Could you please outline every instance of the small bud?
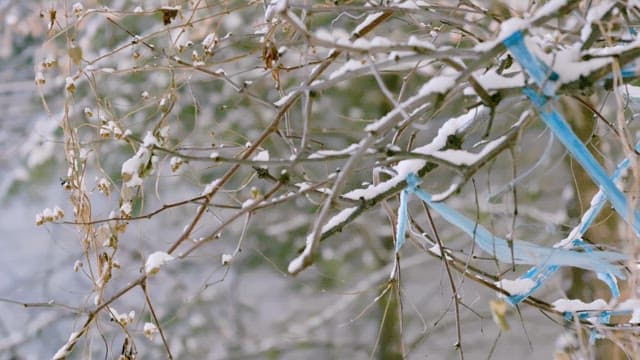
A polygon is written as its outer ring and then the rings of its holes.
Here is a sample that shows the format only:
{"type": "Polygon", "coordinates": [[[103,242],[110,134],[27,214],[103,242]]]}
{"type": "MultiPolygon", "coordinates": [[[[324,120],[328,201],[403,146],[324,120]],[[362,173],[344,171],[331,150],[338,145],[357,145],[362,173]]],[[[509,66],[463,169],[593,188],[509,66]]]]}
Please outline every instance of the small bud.
{"type": "Polygon", "coordinates": [[[183,163],[184,163],[183,159],[179,157],[172,157],[170,161],[170,167],[172,172],[174,173],[178,171],[183,163]]]}
{"type": "Polygon", "coordinates": [[[65,89],[70,93],[74,93],[76,89],[76,87],[74,79],[71,77],[67,77],[65,80],[65,89]]]}
{"type": "Polygon", "coordinates": [[[225,266],[229,265],[232,261],[233,259],[233,255],[229,254],[223,254],[221,258],[222,265],[225,266]]]}
{"type": "Polygon", "coordinates": [[[143,330],[144,334],[149,340],[153,340],[154,336],[158,331],[158,329],[155,324],[148,322],[144,324],[143,330]]]}
{"type": "Polygon", "coordinates": [[[35,80],[36,85],[42,86],[43,85],[46,83],[46,80],[43,73],[40,71],[39,71],[36,73],[35,80]]]}
{"type": "Polygon", "coordinates": [[[78,2],[77,2],[72,6],[72,10],[75,16],[77,17],[81,16],[83,11],[84,11],[84,8],[82,4],[78,2]]]}

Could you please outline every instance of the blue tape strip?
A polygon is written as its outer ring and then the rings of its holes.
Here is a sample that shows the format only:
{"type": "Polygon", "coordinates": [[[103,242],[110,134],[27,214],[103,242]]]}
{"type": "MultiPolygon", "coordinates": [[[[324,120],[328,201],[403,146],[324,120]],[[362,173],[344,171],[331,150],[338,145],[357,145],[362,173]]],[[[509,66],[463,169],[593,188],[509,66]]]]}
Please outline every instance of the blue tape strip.
{"type": "MultiPolygon", "coordinates": [[[[621,172],[629,166],[629,161],[625,160],[614,173],[612,181],[608,179],[605,172],[567,125],[563,118],[552,105],[547,104],[547,97],[540,95],[531,89],[525,87],[524,92],[529,97],[539,110],[543,119],[552,131],[557,134],[563,144],[580,163],[601,188],[594,200],[595,204],[585,215],[575,236],[577,240],[584,235],[604,205],[607,197],[611,199],[615,209],[625,220],[629,220],[626,198],[617,188],[613,182],[620,177],[621,172]]],[[[516,59],[531,76],[538,85],[543,87],[543,94],[553,96],[552,88],[544,85],[549,79],[542,75],[550,72],[549,68],[531,53],[524,42],[524,35],[521,30],[506,38],[504,43],[516,59]]],[[[533,280],[537,283],[530,292],[508,298],[512,304],[517,304],[533,293],[558,269],[546,267],[541,269],[533,268],[522,277],[533,280]]],[[[615,277],[608,273],[598,273],[597,277],[608,285],[614,298],[620,297],[620,293],[615,277]]],[[[634,64],[629,64],[622,69],[621,73],[622,77],[634,77],[636,73],[634,64]]],[[[632,223],[636,234],[640,234],[640,220],[636,211],[632,223]]]]}
{"type": "Polygon", "coordinates": [[[632,219],[626,198],[610,179],[600,165],[593,157],[585,146],[576,136],[563,118],[552,104],[548,103],[548,97],[543,95],[554,96],[553,88],[548,86],[551,79],[546,76],[550,71],[548,67],[531,53],[524,42],[524,33],[518,30],[503,41],[514,57],[525,69],[542,89],[544,95],[539,94],[531,88],[524,88],[523,91],[537,108],[541,117],[546,124],[554,133],[571,154],[581,165],[590,176],[601,188],[615,209],[627,222],[631,223],[637,236],[640,236],[640,214],[634,211],[632,219]]]}
{"type": "Polygon", "coordinates": [[[530,88],[526,88],[522,90],[531,100],[538,109],[541,117],[546,124],[556,135],[560,141],[575,159],[579,162],[595,183],[599,185],[603,192],[609,200],[616,211],[626,221],[631,224],[637,236],[640,236],[640,214],[634,210],[633,217],[630,222],[629,206],[626,198],[609,177],[604,170],[567,124],[563,118],[552,104],[547,102],[547,98],[538,94],[530,88]]]}
{"type": "Polygon", "coordinates": [[[404,244],[405,242],[406,229],[408,222],[408,206],[407,202],[408,194],[407,190],[403,190],[400,194],[400,205],[398,211],[398,216],[396,238],[395,251],[398,252],[404,244]]]}
{"type": "MultiPolygon", "coordinates": [[[[599,324],[609,324],[612,316],[626,315],[632,311],[622,311],[600,310],[595,310],[593,311],[581,311],[576,313],[579,319],[584,321],[594,317],[598,320],[594,321],[599,324]]],[[[596,328],[593,328],[590,333],[589,340],[590,345],[593,345],[597,339],[603,338],[603,334],[596,328]]],[[[574,317],[572,312],[565,312],[564,315],[565,321],[572,322],[574,317]]]]}
{"type": "Polygon", "coordinates": [[[517,31],[502,41],[507,48],[508,48],[512,55],[530,75],[538,86],[542,88],[544,94],[552,96],[555,92],[555,86],[554,82],[559,79],[559,75],[556,73],[547,65],[531,53],[524,42],[524,33],[521,31],[517,31]]]}
{"type": "MultiPolygon", "coordinates": [[[[584,243],[581,239],[600,213],[606,203],[606,197],[601,189],[599,190],[592,199],[590,208],[584,213],[579,224],[570,232],[571,240],[571,246],[582,246],[584,243]]],[[[557,266],[551,266],[541,267],[534,266],[519,278],[532,280],[536,283],[529,291],[523,294],[514,295],[507,298],[507,301],[514,305],[518,304],[538,290],[545,281],[560,268],[557,266]]],[[[600,280],[604,281],[610,289],[613,297],[616,298],[620,297],[620,292],[615,278],[612,274],[606,273],[598,273],[597,276],[600,280]]],[[[616,168],[611,178],[613,182],[617,181],[626,172],[630,165],[629,159],[624,159],[616,168]]],[[[640,143],[638,143],[635,149],[640,151],[640,143]]],[[[592,251],[587,246],[587,251],[592,251]]]]}
{"type": "Polygon", "coordinates": [[[624,275],[618,266],[611,263],[626,259],[625,255],[615,252],[606,251],[578,252],[560,248],[554,248],[546,247],[524,241],[515,240],[511,244],[506,240],[495,236],[485,228],[452,209],[443,203],[432,201],[430,194],[418,187],[422,180],[416,174],[410,173],[407,177],[407,192],[415,194],[426,203],[448,222],[457,227],[472,237],[478,246],[484,251],[494,256],[501,262],[510,263],[549,266],[568,266],[577,267],[597,272],[611,273],[623,279],[624,275]]]}
{"type": "MultiPolygon", "coordinates": [[[[605,273],[599,272],[596,274],[597,278],[604,282],[609,288],[611,292],[612,298],[620,298],[620,291],[617,282],[616,278],[610,273],[605,273]]],[[[593,252],[593,248],[589,246],[580,238],[573,240],[572,244],[576,247],[584,248],[586,253],[590,253],[593,252]]]]}
{"type": "MultiPolygon", "coordinates": [[[[620,74],[621,77],[626,79],[633,78],[634,78],[638,76],[635,63],[629,63],[621,69],[620,74]]],[[[609,80],[613,79],[613,74],[608,74],[605,79],[609,80]]]]}

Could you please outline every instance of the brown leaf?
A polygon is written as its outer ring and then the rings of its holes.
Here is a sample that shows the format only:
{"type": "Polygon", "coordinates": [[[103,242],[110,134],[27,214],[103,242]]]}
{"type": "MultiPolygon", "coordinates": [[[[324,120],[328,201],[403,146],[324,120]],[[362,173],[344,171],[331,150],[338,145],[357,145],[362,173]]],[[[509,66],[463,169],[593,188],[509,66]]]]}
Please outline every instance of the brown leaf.
{"type": "Polygon", "coordinates": [[[174,7],[162,7],[158,10],[162,13],[163,19],[163,24],[165,25],[169,25],[176,17],[178,15],[179,9],[174,7]]]}
{"type": "Polygon", "coordinates": [[[68,54],[71,59],[75,65],[79,65],[82,60],[82,49],[80,46],[74,45],[68,48],[68,54]]]}

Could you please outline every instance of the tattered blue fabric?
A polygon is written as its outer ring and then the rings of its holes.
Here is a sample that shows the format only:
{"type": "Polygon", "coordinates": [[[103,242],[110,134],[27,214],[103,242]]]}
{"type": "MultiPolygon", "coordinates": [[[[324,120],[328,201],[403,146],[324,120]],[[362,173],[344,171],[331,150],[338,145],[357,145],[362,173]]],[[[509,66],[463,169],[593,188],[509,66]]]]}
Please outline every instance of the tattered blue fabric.
{"type": "MultiPolygon", "coordinates": [[[[583,215],[578,225],[570,232],[566,241],[570,242],[569,246],[574,247],[583,247],[585,242],[581,239],[593,223],[605,205],[607,199],[603,191],[599,190],[591,200],[590,207],[583,215]]],[[[556,266],[550,266],[542,267],[534,266],[519,278],[532,280],[536,283],[528,292],[521,294],[510,296],[506,299],[514,306],[527,298],[540,288],[545,281],[560,268],[556,266]]],[[[619,298],[620,292],[615,277],[609,273],[597,273],[598,278],[607,284],[611,291],[613,298],[619,298]]],[[[630,165],[629,159],[624,159],[616,168],[610,180],[616,182],[626,172],[630,165]]],[[[640,142],[635,148],[640,151],[640,142]]],[[[586,247],[584,251],[591,251],[590,247],[586,247]]]]}
{"type": "MultiPolygon", "coordinates": [[[[569,237],[571,246],[585,246],[581,238],[590,226],[608,199],[616,211],[625,221],[631,225],[636,235],[640,235],[640,217],[637,211],[631,210],[626,198],[617,187],[614,182],[629,165],[627,159],[617,168],[611,180],[603,169],[573,132],[557,109],[547,100],[555,95],[555,87],[553,83],[557,80],[558,76],[551,71],[548,66],[534,56],[529,50],[524,42],[524,35],[522,31],[517,31],[506,39],[504,43],[514,57],[528,73],[541,90],[537,92],[530,88],[523,89],[524,93],[528,96],[539,112],[542,119],[568,150],[572,157],[577,160],[594,181],[601,188],[592,202],[591,208],[584,214],[578,227],[572,231],[569,237]]],[[[535,285],[528,293],[509,297],[511,303],[516,304],[523,300],[537,290],[547,278],[557,270],[558,266],[546,266],[542,268],[533,267],[522,278],[535,280],[535,285]]],[[[598,278],[604,281],[609,287],[614,298],[620,297],[620,293],[614,277],[615,273],[598,271],[598,278]]],[[[636,76],[635,66],[631,64],[622,69],[621,76],[625,77],[636,76]]],[[[611,314],[605,311],[598,314],[598,322],[608,322],[611,314]]],[[[591,341],[595,340],[598,332],[592,332],[591,341]]]]}
{"type": "MultiPolygon", "coordinates": [[[[580,223],[570,234],[560,247],[546,247],[531,243],[517,240],[510,242],[494,235],[478,223],[467,218],[444,204],[432,201],[431,195],[418,187],[421,181],[417,174],[411,173],[407,176],[407,187],[401,192],[396,239],[396,252],[400,250],[404,242],[408,219],[408,195],[414,193],[447,221],[471,236],[480,249],[495,257],[499,262],[535,265],[519,278],[533,280],[534,285],[526,293],[510,296],[506,299],[514,306],[538,290],[543,283],[561,267],[566,266],[576,267],[596,272],[599,279],[605,282],[611,290],[613,298],[618,298],[620,294],[615,277],[624,278],[621,266],[616,264],[627,259],[626,255],[610,251],[599,251],[584,243],[582,238],[608,200],[619,215],[632,226],[636,236],[640,236],[640,214],[636,211],[631,211],[627,199],[614,183],[629,166],[630,161],[626,159],[619,165],[611,178],[570,128],[563,117],[548,99],[554,97],[559,77],[550,67],[530,52],[524,41],[524,32],[518,31],[505,39],[504,43],[514,57],[528,73],[540,89],[539,92],[529,88],[522,89],[537,109],[544,122],[601,189],[593,199],[590,208],[583,216],[580,223]],[[582,251],[570,250],[571,246],[582,251]]],[[[598,318],[598,322],[608,323],[613,312],[606,310],[597,312],[581,313],[580,317],[598,318]]],[[[622,77],[635,76],[635,66],[631,65],[622,69],[622,77]]],[[[592,341],[598,336],[595,331],[592,335],[592,341]]]]}
{"type": "Polygon", "coordinates": [[[604,170],[591,154],[586,147],[575,134],[553,104],[548,102],[549,96],[555,95],[554,82],[558,77],[540,60],[531,53],[524,42],[524,35],[522,31],[518,31],[504,40],[504,44],[510,51],[512,55],[530,75],[537,85],[541,87],[543,95],[530,88],[523,89],[523,91],[537,108],[543,120],[569,152],[581,165],[590,176],[596,184],[598,184],[615,209],[625,221],[631,224],[637,236],[640,236],[640,214],[634,210],[632,217],[629,211],[629,206],[626,198],[610,179],[604,170]]]}
{"type": "Polygon", "coordinates": [[[546,247],[524,241],[517,240],[510,242],[494,235],[481,225],[469,219],[443,203],[432,201],[431,195],[418,187],[422,180],[415,174],[411,172],[407,177],[407,186],[401,195],[401,202],[398,215],[397,251],[404,242],[406,226],[408,220],[407,207],[408,196],[411,192],[417,196],[449,223],[457,227],[473,238],[480,249],[496,258],[499,262],[545,266],[565,266],[576,267],[597,272],[610,273],[621,278],[625,277],[619,266],[611,264],[626,259],[625,255],[616,252],[606,251],[579,252],[561,248],[546,247]]]}
{"type": "Polygon", "coordinates": [[[406,227],[408,223],[408,203],[407,205],[408,197],[408,190],[404,189],[400,194],[400,205],[398,211],[398,221],[396,229],[396,241],[395,248],[396,254],[401,248],[405,242],[406,227]]]}
{"type": "Polygon", "coordinates": [[[509,49],[513,57],[520,63],[522,67],[526,69],[529,74],[533,79],[542,89],[545,95],[552,96],[555,94],[555,82],[559,77],[557,73],[553,72],[549,66],[531,53],[524,42],[524,33],[521,31],[517,31],[504,40],[503,41],[504,45],[509,49]]]}

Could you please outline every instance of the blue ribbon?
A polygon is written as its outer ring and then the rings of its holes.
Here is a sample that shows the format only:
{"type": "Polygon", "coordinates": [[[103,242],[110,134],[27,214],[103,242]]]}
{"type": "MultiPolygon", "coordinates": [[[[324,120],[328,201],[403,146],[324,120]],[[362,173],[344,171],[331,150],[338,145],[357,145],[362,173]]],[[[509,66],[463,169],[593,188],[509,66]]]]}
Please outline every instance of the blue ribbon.
{"type": "MultiPolygon", "coordinates": [[[[407,187],[401,192],[396,239],[396,253],[403,247],[408,220],[408,194],[413,193],[437,212],[447,221],[471,236],[480,248],[503,263],[529,264],[535,265],[519,278],[534,280],[534,285],[527,293],[510,296],[506,299],[514,306],[533,294],[552,275],[562,266],[570,266],[595,271],[599,279],[605,282],[611,290],[613,298],[618,298],[620,294],[615,277],[624,278],[621,267],[612,263],[626,260],[626,255],[609,251],[598,251],[585,244],[582,238],[608,200],[625,221],[631,224],[637,236],[640,236],[640,214],[636,211],[630,212],[628,201],[614,183],[630,165],[628,158],[619,164],[611,179],[567,124],[564,118],[548,100],[555,95],[555,91],[559,77],[550,67],[531,53],[524,42],[524,32],[517,31],[503,41],[511,53],[541,89],[541,94],[528,87],[522,90],[537,108],[544,122],[600,188],[593,200],[590,208],[583,216],[580,223],[571,233],[571,247],[582,248],[584,252],[577,252],[569,249],[545,247],[532,243],[516,240],[510,242],[495,236],[485,228],[442,203],[432,201],[431,195],[418,187],[422,180],[415,174],[410,172],[407,177],[407,187]]],[[[613,312],[609,310],[597,312],[598,322],[608,323],[613,312]]],[[[636,76],[635,65],[629,65],[622,69],[622,77],[636,76]]],[[[579,314],[581,319],[594,316],[589,312],[579,314]]],[[[590,341],[594,341],[598,336],[598,332],[592,332],[590,341]]],[[[568,320],[572,318],[572,313],[564,313],[568,320]]]]}
{"type": "Polygon", "coordinates": [[[559,79],[559,75],[552,70],[547,64],[543,62],[531,53],[524,42],[524,33],[521,31],[517,31],[504,40],[503,41],[504,45],[509,49],[513,56],[527,71],[538,85],[543,88],[543,94],[551,96],[555,93],[555,86],[554,82],[559,79]]]}
{"type": "Polygon", "coordinates": [[[509,49],[513,56],[531,76],[537,85],[541,87],[544,95],[538,93],[530,88],[524,88],[523,91],[537,108],[543,120],[569,152],[582,166],[591,177],[600,187],[618,213],[622,216],[624,220],[631,224],[637,236],[640,236],[640,214],[634,211],[632,217],[629,211],[629,206],[626,198],[622,193],[608,177],[606,173],[584,145],[567,124],[563,117],[552,104],[548,102],[548,96],[554,96],[553,83],[553,72],[540,60],[531,53],[524,42],[524,35],[522,31],[517,31],[504,40],[505,46],[509,49]]]}
{"type": "MultiPolygon", "coordinates": [[[[584,243],[581,239],[590,227],[605,205],[607,200],[602,190],[599,190],[592,199],[590,208],[585,212],[579,224],[570,232],[571,239],[571,246],[583,247],[584,243]]],[[[527,293],[510,296],[506,299],[513,305],[516,305],[531,295],[552,275],[560,268],[556,266],[536,267],[534,266],[519,278],[533,280],[536,284],[527,293]]],[[[608,273],[598,273],[597,277],[608,285],[611,291],[613,299],[620,297],[620,292],[616,280],[612,274],[608,273]]],[[[630,165],[630,160],[625,158],[616,168],[610,180],[616,182],[626,172],[630,165]]],[[[584,251],[592,251],[592,248],[586,247],[584,251]]],[[[640,143],[638,143],[635,149],[640,150],[640,143]]]]}
{"type": "MultiPolygon", "coordinates": [[[[604,251],[578,252],[566,249],[541,246],[530,242],[515,240],[510,242],[494,235],[481,225],[469,219],[441,202],[433,202],[431,194],[419,188],[421,180],[414,172],[407,175],[407,186],[401,195],[401,202],[398,222],[397,244],[403,244],[406,230],[406,224],[408,220],[407,209],[408,194],[413,193],[426,203],[448,222],[457,227],[472,237],[480,249],[494,256],[497,260],[506,263],[537,265],[548,267],[559,266],[572,266],[603,273],[610,273],[623,279],[624,275],[618,266],[611,264],[626,259],[625,255],[616,252],[604,251]]],[[[396,247],[398,251],[402,245],[396,247]]]]}

